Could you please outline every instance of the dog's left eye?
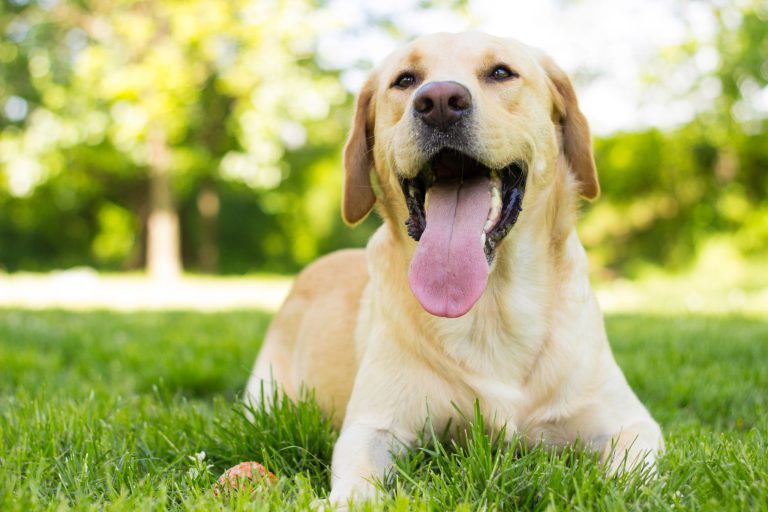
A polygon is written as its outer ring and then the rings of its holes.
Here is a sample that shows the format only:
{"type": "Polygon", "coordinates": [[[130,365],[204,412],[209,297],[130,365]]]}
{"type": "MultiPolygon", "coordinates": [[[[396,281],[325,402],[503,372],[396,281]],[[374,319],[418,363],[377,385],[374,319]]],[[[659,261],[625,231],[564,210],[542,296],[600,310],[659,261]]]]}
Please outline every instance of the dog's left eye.
{"type": "Polygon", "coordinates": [[[408,72],[404,72],[398,76],[392,85],[395,87],[402,89],[406,89],[410,87],[415,84],[416,80],[415,76],[408,72]]]}
{"type": "Polygon", "coordinates": [[[508,67],[504,65],[498,65],[493,68],[488,77],[500,81],[519,77],[519,74],[512,70],[508,67]]]}

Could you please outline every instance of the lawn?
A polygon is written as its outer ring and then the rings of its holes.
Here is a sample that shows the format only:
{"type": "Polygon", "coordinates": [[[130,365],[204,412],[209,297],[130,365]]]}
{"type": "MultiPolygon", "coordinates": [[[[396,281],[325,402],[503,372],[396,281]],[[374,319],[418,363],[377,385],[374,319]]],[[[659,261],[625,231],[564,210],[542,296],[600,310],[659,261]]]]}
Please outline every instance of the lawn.
{"type": "MultiPolygon", "coordinates": [[[[136,313],[33,311],[0,309],[0,510],[126,510],[305,509],[328,493],[328,466],[336,433],[309,400],[298,404],[282,403],[272,415],[257,413],[253,424],[247,422],[237,402],[270,316],[252,311],[217,313],[136,313]],[[247,492],[216,498],[210,490],[221,470],[242,460],[259,460],[279,476],[279,484],[251,499],[247,492]]],[[[426,431],[424,448],[412,450],[397,461],[397,470],[381,483],[388,492],[384,505],[364,505],[362,509],[415,510],[590,510],[768,510],[768,321],[759,317],[623,314],[606,318],[615,354],[635,390],[663,427],[668,450],[659,463],[659,477],[645,482],[640,474],[607,479],[592,456],[577,450],[558,454],[539,448],[500,445],[476,427],[459,446],[439,442],[426,431]]]]}

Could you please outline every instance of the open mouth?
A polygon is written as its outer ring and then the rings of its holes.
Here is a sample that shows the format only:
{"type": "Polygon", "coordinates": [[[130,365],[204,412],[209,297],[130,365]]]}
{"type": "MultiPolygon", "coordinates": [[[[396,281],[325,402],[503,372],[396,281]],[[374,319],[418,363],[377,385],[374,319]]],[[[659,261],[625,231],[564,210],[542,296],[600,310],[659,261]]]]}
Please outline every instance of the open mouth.
{"type": "Polygon", "coordinates": [[[491,200],[491,206],[481,235],[484,239],[484,251],[489,265],[493,261],[496,246],[509,232],[517,220],[521,209],[527,174],[527,167],[524,161],[515,162],[501,169],[491,169],[462,153],[451,149],[439,152],[413,179],[401,178],[400,182],[405,196],[409,214],[406,224],[409,235],[418,242],[426,227],[426,214],[429,190],[437,183],[459,182],[466,180],[487,178],[489,183],[488,187],[491,200]]]}
{"type": "Polygon", "coordinates": [[[523,162],[514,162],[501,169],[491,169],[463,153],[448,149],[440,151],[413,179],[400,179],[410,217],[406,223],[409,235],[419,242],[409,273],[409,280],[415,296],[427,311],[438,316],[455,317],[464,315],[477,300],[485,289],[490,265],[494,258],[497,245],[509,232],[517,220],[521,209],[527,174],[527,165],[523,162]]]}

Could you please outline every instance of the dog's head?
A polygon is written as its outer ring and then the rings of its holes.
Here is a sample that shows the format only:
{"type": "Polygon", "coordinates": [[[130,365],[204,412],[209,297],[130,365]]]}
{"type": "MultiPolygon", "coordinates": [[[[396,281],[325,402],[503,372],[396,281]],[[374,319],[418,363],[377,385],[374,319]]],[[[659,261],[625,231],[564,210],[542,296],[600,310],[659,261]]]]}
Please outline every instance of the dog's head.
{"type": "Polygon", "coordinates": [[[439,34],[422,37],[388,57],[370,76],[358,97],[354,122],[344,155],[346,175],[342,209],[345,221],[353,225],[365,217],[377,201],[371,179],[375,177],[383,217],[408,233],[418,243],[411,261],[409,277],[412,292],[427,311],[437,316],[456,317],[465,314],[483,293],[498,246],[511,231],[521,212],[524,194],[535,196],[553,177],[558,157],[565,157],[580,194],[592,200],[600,193],[586,120],[579,109],[571,82],[565,73],[546,55],[518,42],[477,33],[439,34]]]}

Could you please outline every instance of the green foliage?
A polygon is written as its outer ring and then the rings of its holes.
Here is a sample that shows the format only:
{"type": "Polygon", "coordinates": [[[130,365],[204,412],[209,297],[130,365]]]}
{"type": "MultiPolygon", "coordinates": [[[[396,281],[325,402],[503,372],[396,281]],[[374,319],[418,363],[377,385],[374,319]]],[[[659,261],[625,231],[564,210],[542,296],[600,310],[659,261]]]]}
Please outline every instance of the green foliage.
{"type": "Polygon", "coordinates": [[[320,246],[333,230],[330,220],[338,216],[338,148],[343,139],[349,99],[335,74],[315,64],[315,37],[327,21],[310,1],[257,4],[247,1],[212,0],[145,2],[4,2],[0,15],[0,32],[10,35],[0,51],[0,134],[0,203],[12,203],[0,218],[0,244],[8,254],[0,254],[0,265],[12,270],[70,266],[69,239],[48,236],[48,221],[63,211],[63,221],[81,225],[70,244],[81,249],[75,260],[104,269],[141,266],[148,216],[156,205],[147,182],[160,173],[170,173],[176,203],[184,207],[185,252],[189,266],[194,267],[204,244],[220,245],[221,253],[238,255],[225,270],[243,272],[264,264],[268,268],[291,271],[317,256],[320,246]],[[197,203],[197,194],[204,183],[216,189],[246,186],[249,202],[276,219],[271,222],[255,217],[250,224],[261,243],[250,254],[239,248],[240,234],[224,240],[211,240],[197,203]],[[40,215],[31,227],[13,208],[22,201],[40,215]],[[65,205],[46,202],[46,189],[71,198],[65,205]],[[85,191],[70,176],[86,177],[85,191]],[[105,196],[81,197],[96,188],[105,196]],[[317,195],[315,186],[331,192],[317,195]],[[43,239],[48,250],[38,250],[43,239]]]}
{"type": "MultiPolygon", "coordinates": [[[[256,270],[294,272],[319,255],[341,247],[363,244],[377,223],[375,217],[353,232],[340,222],[341,150],[350,115],[351,96],[341,88],[337,70],[325,69],[317,63],[317,36],[331,25],[322,3],[206,0],[110,3],[97,0],[46,2],[3,0],[0,4],[0,232],[0,267],[9,270],[44,270],[85,264],[107,270],[140,268],[145,262],[152,168],[167,165],[182,226],[182,251],[186,269],[213,271],[203,255],[218,248],[218,272],[238,273],[256,270]],[[218,195],[220,208],[206,215],[200,207],[199,194],[206,186],[218,195]]],[[[692,40],[663,52],[653,64],[659,87],[665,87],[664,76],[679,69],[688,70],[686,96],[702,88],[720,91],[710,103],[698,105],[695,119],[669,130],[650,129],[598,138],[594,145],[604,196],[586,209],[580,230],[597,270],[632,275],[651,264],[679,271],[690,264],[712,237],[725,238],[742,254],[759,258],[768,253],[768,139],[764,101],[768,79],[768,26],[764,2],[753,1],[709,5],[718,29],[711,41],[692,40]],[[716,55],[714,70],[696,69],[696,57],[703,49],[716,55]]],[[[450,1],[417,3],[467,12],[467,2],[450,1]]],[[[388,20],[375,20],[392,33],[400,33],[388,20]]]]}
{"type": "MultiPolygon", "coordinates": [[[[696,118],[684,126],[663,133],[654,129],[633,133],[619,133],[595,141],[595,153],[604,194],[600,201],[590,208],[582,224],[585,243],[595,249],[592,254],[598,266],[631,273],[649,262],[675,269],[687,267],[711,238],[728,239],[742,254],[761,257],[768,254],[768,181],[764,177],[768,164],[768,135],[765,115],[756,104],[758,94],[768,86],[768,27],[765,9],[759,2],[748,3],[738,10],[732,6],[712,7],[720,25],[715,44],[720,66],[712,73],[722,92],[711,106],[701,107],[696,118]]],[[[678,51],[677,64],[691,58],[700,47],[694,40],[678,51]]]]}
{"type": "MultiPolygon", "coordinates": [[[[310,398],[297,404],[274,398],[271,412],[247,410],[236,397],[244,386],[269,317],[255,312],[215,313],[118,313],[0,310],[0,507],[4,510],[126,510],[149,509],[194,510],[307,510],[327,495],[330,458],[336,434],[310,398]],[[260,460],[279,477],[279,485],[261,492],[254,501],[246,492],[216,499],[210,490],[222,470],[244,460],[260,460]]],[[[359,504],[359,510],[669,510],[763,510],[768,502],[766,445],[768,404],[762,390],[768,388],[768,322],[747,317],[622,315],[608,318],[608,329],[618,361],[634,389],[663,427],[668,452],[659,460],[659,478],[647,481],[639,472],[619,478],[607,478],[593,456],[577,448],[558,453],[541,446],[529,447],[516,438],[507,443],[486,433],[481,415],[470,416],[472,426],[451,443],[427,427],[422,445],[399,456],[395,471],[381,484],[387,495],[382,505],[359,504]]]]}
{"type": "Polygon", "coordinates": [[[707,124],[698,121],[667,133],[651,130],[633,133],[621,133],[595,141],[595,152],[603,193],[601,199],[586,210],[580,232],[598,266],[628,271],[648,262],[679,269],[688,266],[707,241],[714,236],[729,236],[733,244],[745,255],[767,254],[768,248],[767,226],[765,214],[768,210],[768,192],[764,180],[756,177],[768,162],[768,134],[742,135],[727,149],[716,146],[707,136],[707,124]]]}

